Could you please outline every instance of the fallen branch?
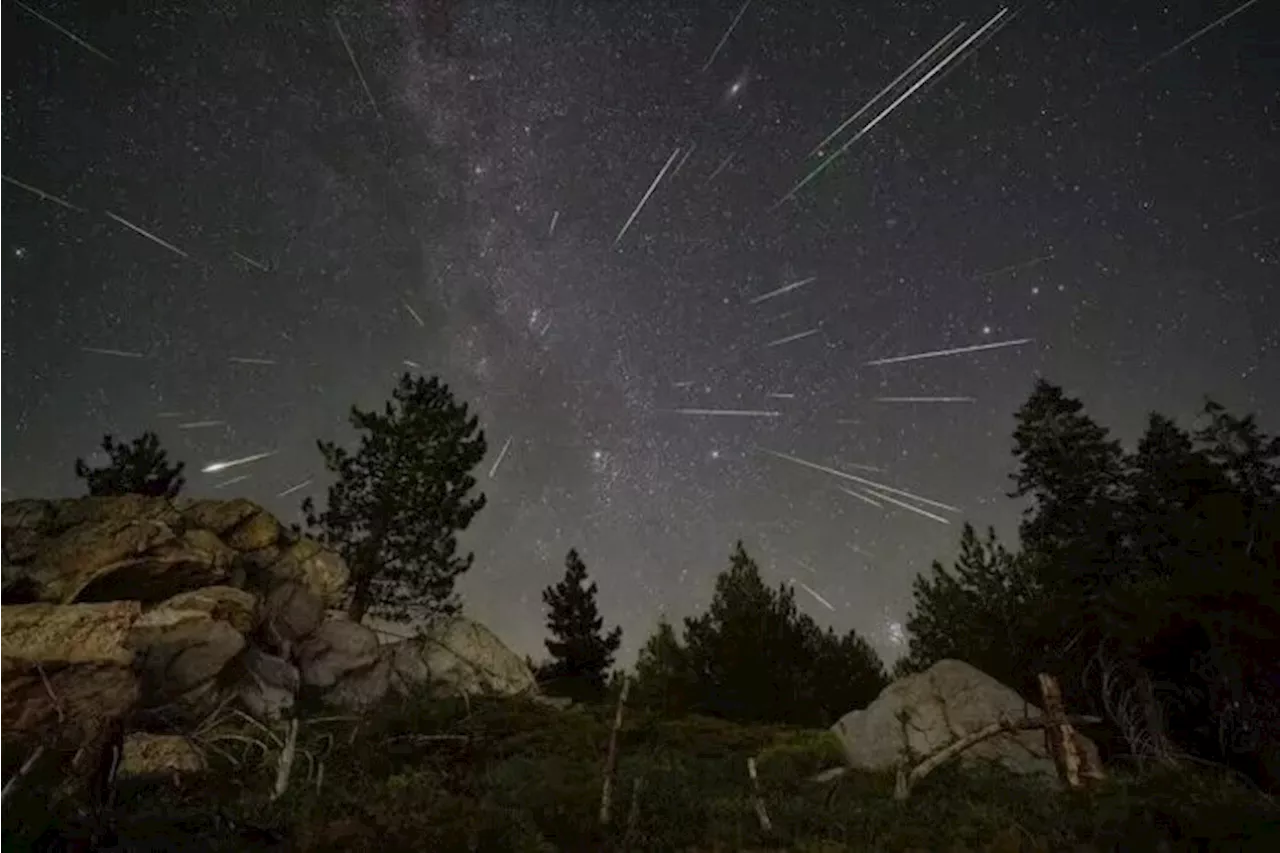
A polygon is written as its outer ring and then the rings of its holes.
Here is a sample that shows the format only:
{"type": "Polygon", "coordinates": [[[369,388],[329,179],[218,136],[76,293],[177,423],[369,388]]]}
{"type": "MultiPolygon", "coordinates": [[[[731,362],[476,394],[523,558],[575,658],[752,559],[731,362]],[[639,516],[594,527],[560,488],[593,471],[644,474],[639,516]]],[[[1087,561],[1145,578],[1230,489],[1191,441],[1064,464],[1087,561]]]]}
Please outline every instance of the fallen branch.
{"type": "Polygon", "coordinates": [[[622,725],[625,702],[628,696],[631,683],[630,679],[624,675],[623,682],[616,709],[615,716],[610,738],[602,785],[601,801],[599,813],[599,821],[602,826],[608,826],[610,815],[613,776],[617,758],[617,743],[619,731],[622,725]]]}
{"type": "Polygon", "coordinates": [[[755,758],[751,757],[747,760],[749,776],[751,780],[753,792],[752,794],[753,804],[761,829],[767,833],[772,831],[772,825],[766,810],[763,799],[761,794],[755,758]]]}
{"type": "Polygon", "coordinates": [[[0,791],[0,802],[7,800],[10,795],[16,788],[16,783],[30,771],[34,765],[44,753],[45,746],[41,745],[36,747],[32,753],[23,763],[16,772],[8,781],[4,783],[2,791],[0,791]]]}
{"type": "MultiPolygon", "coordinates": [[[[903,764],[899,766],[894,795],[894,800],[906,800],[912,788],[935,769],[979,743],[999,734],[1043,729],[1057,722],[1044,718],[1028,718],[1014,721],[1003,720],[988,725],[960,738],[930,755],[908,772],[903,764]]],[[[1076,726],[1100,723],[1100,718],[1091,716],[1072,716],[1066,718],[1066,722],[1076,726]]]]}
{"type": "Polygon", "coordinates": [[[298,728],[297,718],[289,720],[287,738],[279,761],[275,785],[270,799],[274,801],[284,794],[287,789],[296,751],[298,728]]]}
{"type": "Polygon", "coordinates": [[[641,790],[643,785],[644,776],[637,776],[633,782],[631,801],[627,819],[623,842],[623,850],[629,849],[631,841],[634,835],[635,827],[638,820],[641,790]]]}
{"type": "Polygon", "coordinates": [[[58,719],[59,723],[65,722],[65,716],[64,709],[60,700],[56,694],[48,677],[41,663],[37,661],[35,664],[36,669],[40,677],[45,690],[52,704],[58,719]]]}

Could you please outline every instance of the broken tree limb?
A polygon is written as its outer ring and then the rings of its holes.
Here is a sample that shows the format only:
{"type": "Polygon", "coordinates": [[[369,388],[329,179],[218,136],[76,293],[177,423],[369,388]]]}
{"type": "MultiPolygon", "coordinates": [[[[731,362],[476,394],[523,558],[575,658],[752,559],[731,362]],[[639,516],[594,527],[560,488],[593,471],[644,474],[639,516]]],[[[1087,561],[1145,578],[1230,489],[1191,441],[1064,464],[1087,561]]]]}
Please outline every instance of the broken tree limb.
{"type": "MultiPolygon", "coordinates": [[[[893,799],[906,800],[912,788],[931,772],[977,744],[999,734],[1042,729],[1055,723],[1042,717],[1010,721],[1006,720],[993,723],[962,737],[931,754],[908,772],[905,765],[900,765],[893,799]]],[[[1100,718],[1089,716],[1075,716],[1065,718],[1070,725],[1086,725],[1101,722],[1100,718]]]]}
{"type": "Polygon", "coordinates": [[[1044,729],[1047,749],[1054,763],[1061,781],[1070,789],[1078,789],[1081,785],[1080,771],[1082,762],[1080,752],[1077,747],[1074,729],[1067,720],[1059,684],[1051,674],[1038,673],[1038,681],[1042,702],[1043,712],[1046,723],[1044,729]]]}
{"type": "Polygon", "coordinates": [[[624,676],[622,686],[617,705],[610,738],[603,779],[599,815],[599,821],[602,826],[608,826],[610,815],[613,776],[617,758],[617,743],[619,731],[622,725],[624,708],[631,684],[630,678],[624,676]]]}
{"type": "Polygon", "coordinates": [[[9,780],[4,783],[2,792],[0,792],[0,802],[7,800],[10,795],[16,788],[17,784],[32,768],[44,753],[45,749],[44,745],[38,745],[9,780]]]}
{"type": "Polygon", "coordinates": [[[296,718],[289,720],[288,731],[284,746],[280,756],[274,788],[270,799],[274,801],[283,795],[288,787],[291,772],[295,757],[298,731],[298,722],[296,718]]]}
{"type": "Polygon", "coordinates": [[[753,805],[762,831],[767,833],[772,831],[772,825],[766,810],[761,793],[756,764],[754,756],[747,759],[749,776],[751,780],[753,805]]]}

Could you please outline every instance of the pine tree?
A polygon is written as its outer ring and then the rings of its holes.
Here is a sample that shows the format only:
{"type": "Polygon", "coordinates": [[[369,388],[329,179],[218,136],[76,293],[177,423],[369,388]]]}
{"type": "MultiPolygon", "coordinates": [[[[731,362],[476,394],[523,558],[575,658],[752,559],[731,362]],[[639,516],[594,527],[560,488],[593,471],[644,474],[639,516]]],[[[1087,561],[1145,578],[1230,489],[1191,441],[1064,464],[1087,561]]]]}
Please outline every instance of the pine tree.
{"type": "Polygon", "coordinates": [[[483,459],[487,446],[483,432],[465,404],[457,403],[449,387],[437,378],[427,379],[404,373],[382,412],[351,409],[350,422],[361,433],[359,448],[353,453],[333,442],[317,442],[327,468],[338,476],[329,488],[325,510],[318,512],[310,498],[302,503],[307,523],[324,543],[341,553],[351,569],[349,615],[358,622],[368,612],[397,621],[451,614],[459,607],[453,592],[456,578],[472,566],[473,554],[457,555],[457,537],[485,505],[485,496],[469,497],[477,482],[470,472],[483,459]]]}
{"type": "Polygon", "coordinates": [[[632,694],[637,705],[661,714],[674,715],[686,712],[694,706],[696,694],[687,651],[681,643],[672,624],[663,616],[639,653],[635,670],[635,682],[632,694]]]}
{"type": "Polygon", "coordinates": [[[596,602],[597,585],[588,581],[586,568],[577,551],[571,549],[566,556],[566,571],[562,581],[543,590],[543,601],[548,607],[547,626],[553,637],[545,642],[552,659],[549,664],[541,669],[540,680],[546,682],[549,692],[569,697],[581,702],[599,701],[605,695],[610,667],[621,643],[621,628],[616,627],[605,635],[596,602]]]}
{"type": "Polygon", "coordinates": [[[159,437],[148,430],[130,444],[117,443],[110,434],[104,436],[101,447],[111,461],[105,466],[97,469],[91,468],[81,458],[75,460],[75,473],[78,478],[85,480],[91,496],[115,496],[129,494],[138,494],[156,497],[175,498],[186,483],[182,475],[185,465],[180,462],[172,466],[168,464],[167,453],[160,446],[159,437]]]}
{"type": "Polygon", "coordinates": [[[758,567],[738,541],[729,568],[717,577],[712,600],[706,613],[685,619],[686,651],[690,677],[696,691],[694,709],[728,719],[827,726],[866,696],[874,696],[885,684],[884,668],[866,643],[819,630],[810,618],[798,612],[793,588],[783,583],[775,590],[765,586],[758,567]]]}
{"type": "Polygon", "coordinates": [[[1024,559],[1006,550],[991,527],[982,539],[969,523],[962,530],[959,555],[950,570],[935,560],[930,577],[918,576],[913,583],[914,606],[906,624],[909,635],[908,653],[899,672],[918,672],[945,658],[962,659],[1007,684],[1027,690],[1034,681],[1038,642],[1033,624],[1041,615],[1037,603],[1038,589],[1024,559]]]}

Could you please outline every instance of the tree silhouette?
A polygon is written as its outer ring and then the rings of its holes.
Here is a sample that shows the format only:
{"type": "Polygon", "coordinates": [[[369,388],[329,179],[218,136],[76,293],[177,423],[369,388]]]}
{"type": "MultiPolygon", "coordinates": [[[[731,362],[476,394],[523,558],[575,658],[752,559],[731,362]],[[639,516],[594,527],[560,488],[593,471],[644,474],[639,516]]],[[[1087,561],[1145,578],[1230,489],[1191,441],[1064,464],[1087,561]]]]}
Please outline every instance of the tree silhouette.
{"type": "Polygon", "coordinates": [[[681,644],[674,627],[666,618],[662,616],[655,631],[640,650],[635,669],[635,684],[632,695],[636,704],[659,713],[674,715],[690,710],[696,698],[696,686],[693,682],[687,651],[681,644]]]}
{"type": "Polygon", "coordinates": [[[542,591],[543,602],[548,606],[547,625],[553,637],[545,642],[552,660],[540,669],[540,681],[545,682],[549,692],[569,697],[582,702],[599,701],[606,692],[609,670],[621,642],[621,628],[616,627],[605,635],[596,602],[597,585],[588,581],[586,567],[576,550],[570,550],[565,559],[566,571],[562,581],[542,591]]]}
{"type": "Polygon", "coordinates": [[[317,442],[327,468],[338,476],[329,488],[325,510],[319,513],[310,497],[302,503],[307,525],[316,531],[319,539],[342,554],[351,569],[349,616],[358,621],[368,612],[397,621],[455,613],[458,606],[453,590],[456,578],[471,567],[474,555],[458,556],[456,533],[465,530],[485,502],[485,496],[469,497],[477,482],[470,472],[483,459],[487,446],[483,432],[465,404],[458,404],[448,386],[436,377],[427,379],[403,374],[382,412],[351,409],[350,422],[361,434],[359,448],[353,453],[333,442],[317,442]]]}
{"type": "Polygon", "coordinates": [[[101,447],[111,460],[105,467],[91,468],[83,459],[77,458],[75,462],[75,473],[78,478],[85,480],[90,496],[115,496],[129,494],[138,494],[156,497],[175,498],[186,484],[182,475],[185,465],[180,462],[172,466],[168,464],[167,453],[160,446],[159,437],[148,430],[130,444],[117,443],[110,434],[104,436],[101,447]]]}
{"type": "Polygon", "coordinates": [[[883,665],[867,643],[852,632],[844,637],[819,629],[811,618],[797,610],[793,588],[784,584],[773,590],[765,585],[758,567],[738,541],[728,569],[717,577],[712,601],[704,614],[684,620],[689,682],[696,691],[693,709],[728,719],[827,726],[844,713],[862,705],[882,689],[886,681],[883,665]]]}

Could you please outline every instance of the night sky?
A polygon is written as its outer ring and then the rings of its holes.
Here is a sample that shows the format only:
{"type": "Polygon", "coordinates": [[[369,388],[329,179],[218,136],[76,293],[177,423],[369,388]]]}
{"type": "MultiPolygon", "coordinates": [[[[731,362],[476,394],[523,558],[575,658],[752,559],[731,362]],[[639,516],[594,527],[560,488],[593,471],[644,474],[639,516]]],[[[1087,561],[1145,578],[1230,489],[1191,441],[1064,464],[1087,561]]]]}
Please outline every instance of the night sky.
{"type": "Polygon", "coordinates": [[[544,635],[540,590],[562,576],[565,551],[577,546],[596,580],[606,621],[624,626],[627,661],[663,611],[676,618],[701,609],[739,537],[773,583],[795,578],[799,605],[822,624],[858,629],[891,658],[916,573],[953,556],[963,520],[1012,532],[1020,507],[1009,498],[1013,415],[1040,375],[1062,385],[1120,437],[1132,441],[1150,409],[1189,420],[1207,393],[1276,430],[1280,409],[1280,31],[1274,2],[1029,3],[1001,14],[1000,2],[645,2],[124,3],[28,0],[3,4],[3,473],[5,497],[80,495],[72,460],[92,456],[104,432],[128,439],[151,429],[188,469],[190,494],[255,499],[289,522],[326,483],[315,439],[351,440],[348,407],[381,405],[402,370],[440,375],[480,416],[491,449],[477,476],[490,502],[464,538],[477,563],[459,586],[468,610],[522,652],[538,652],[544,635]],[[954,35],[816,154],[822,140],[952,31],[954,35]],[[256,462],[205,475],[207,463],[269,453],[256,462]],[[995,344],[986,349],[880,364],[894,357],[995,344]],[[798,459],[902,491],[845,480],[798,459]],[[822,162],[831,165],[787,197],[822,162]]]}

